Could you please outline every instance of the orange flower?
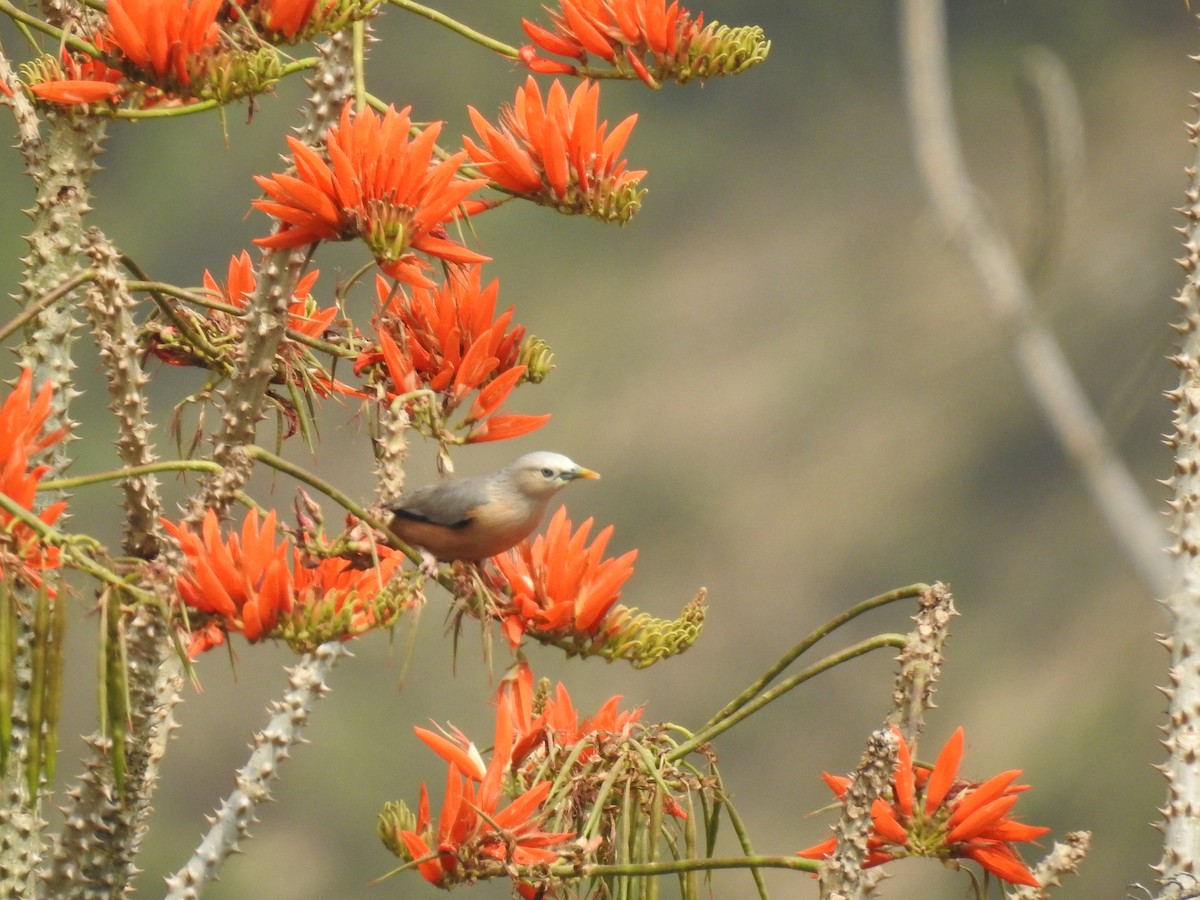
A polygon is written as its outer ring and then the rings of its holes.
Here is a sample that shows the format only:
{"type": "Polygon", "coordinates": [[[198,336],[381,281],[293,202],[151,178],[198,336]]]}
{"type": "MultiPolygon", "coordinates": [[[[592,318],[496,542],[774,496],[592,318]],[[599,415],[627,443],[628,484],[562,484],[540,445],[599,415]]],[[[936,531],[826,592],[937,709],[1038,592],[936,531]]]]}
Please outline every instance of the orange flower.
{"type": "MultiPolygon", "coordinates": [[[[34,71],[46,76],[43,80],[33,81],[29,84],[29,90],[42,100],[69,105],[118,100],[125,90],[123,73],[86,54],[69,52],[65,47],[61,54],[61,66],[56,66],[48,58],[44,65],[36,67],[34,71]]],[[[104,33],[98,32],[91,37],[91,43],[101,52],[118,53],[117,49],[104,33]]]]}
{"type": "MultiPolygon", "coordinates": [[[[377,564],[362,569],[350,560],[339,557],[310,559],[297,552],[293,559],[293,605],[287,618],[298,627],[307,628],[314,620],[335,622],[338,636],[343,639],[359,636],[374,629],[391,625],[400,608],[393,604],[384,609],[377,608],[374,602],[407,558],[402,553],[381,545],[376,547],[377,564]]],[[[287,632],[289,622],[280,624],[287,632]]]]}
{"type": "MultiPolygon", "coordinates": [[[[913,762],[910,749],[897,730],[899,749],[890,802],[878,797],[872,808],[873,832],[868,841],[868,867],[903,857],[920,856],[944,859],[971,859],[1003,881],[1036,887],[1040,886],[1012,845],[1017,842],[1034,841],[1051,830],[1047,828],[1022,824],[1008,815],[1026,786],[1013,784],[1022,770],[1005,771],[982,783],[961,780],[957,777],[965,739],[961,727],[949,738],[932,769],[913,762]]],[[[824,859],[834,851],[837,840],[832,838],[797,854],[810,859],[824,859]]],[[[851,779],[827,774],[823,777],[840,800],[844,797],[851,779]]]]}
{"type": "MultiPolygon", "coordinates": [[[[515,671],[503,680],[496,696],[497,707],[506,707],[508,719],[512,722],[515,739],[512,755],[513,766],[521,766],[537,747],[546,747],[574,754],[576,745],[595,736],[604,737],[610,736],[627,737],[631,728],[642,716],[642,708],[626,711],[619,711],[620,695],[610,697],[595,715],[581,720],[564,684],[558,683],[552,696],[546,698],[540,714],[535,717],[533,713],[533,675],[527,662],[520,660],[515,671]]],[[[585,761],[595,750],[586,749],[577,755],[578,761],[585,761]]],[[[541,755],[533,760],[533,766],[541,764],[541,755]]]]}
{"type": "MultiPolygon", "coordinates": [[[[14,516],[6,510],[0,510],[0,578],[17,577],[37,587],[41,584],[41,572],[57,569],[60,563],[59,548],[44,546],[40,537],[24,522],[14,520],[14,516]]],[[[27,455],[19,451],[12,451],[0,470],[0,493],[27,511],[33,512],[38,482],[51,469],[47,466],[28,467],[27,455]]],[[[59,501],[35,514],[45,525],[53,525],[66,508],[66,502],[59,501]]]]}
{"type": "Polygon", "coordinates": [[[259,33],[270,40],[283,39],[289,41],[311,38],[322,32],[331,32],[345,28],[351,21],[363,18],[371,13],[373,0],[235,0],[237,7],[244,12],[259,33]]]}
{"type": "Polygon", "coordinates": [[[287,563],[288,542],[275,543],[276,513],[272,509],[259,526],[258,510],[251,509],[244,520],[241,535],[221,536],[218,516],[210,508],[204,519],[200,537],[164,519],[163,524],[179,543],[189,563],[188,569],[176,579],[180,597],[189,608],[220,617],[227,631],[241,632],[252,642],[264,638],[276,624],[280,616],[291,608],[293,597],[291,578],[287,563]]]}
{"type": "Polygon", "coordinates": [[[627,170],[625,160],[618,159],[637,119],[636,114],[626,118],[607,135],[607,120],[597,125],[599,85],[584,80],[569,99],[560,81],[554,80],[544,104],[538,84],[529,76],[524,87],[518,90],[514,105],[502,110],[499,129],[491,124],[473,107],[467,107],[481,145],[464,136],[464,148],[483,173],[500,187],[566,213],[581,213],[605,220],[624,223],[638,210],[643,192],[639,185],[645,170],[627,170]]]}
{"type": "Polygon", "coordinates": [[[670,78],[682,84],[696,77],[736,74],[766,59],[770,45],[759,27],[704,26],[702,14],[695,17],[675,0],[669,4],[664,0],[560,0],[560,10],[550,10],[551,28],[522,19],[523,28],[534,44],[520,48],[518,59],[535,72],[576,71],[576,67],[537,57],[537,48],[586,63],[590,54],[612,65],[621,77],[637,77],[654,89],[670,78]]]}
{"type": "MultiPolygon", "coordinates": [[[[190,608],[213,617],[211,621],[195,623],[188,654],[194,655],[224,642],[224,632],[239,632],[252,642],[268,637],[281,637],[303,649],[319,631],[322,640],[354,637],[392,622],[382,620],[373,602],[403,563],[404,555],[385,547],[377,548],[379,565],[360,570],[349,560],[337,557],[310,559],[285,540],[275,543],[276,511],[268,512],[260,528],[257,510],[248,511],[240,533],[223,538],[215,511],[209,510],[201,526],[201,536],[163,519],[163,526],[177,539],[189,565],[176,581],[181,600],[190,608]]],[[[393,604],[389,609],[394,616],[399,607],[393,604]]]]}
{"type": "Polygon", "coordinates": [[[338,124],[327,131],[325,142],[330,162],[296,138],[288,137],[297,173],[254,178],[271,199],[253,201],[253,206],[279,219],[282,227],[270,237],[256,239],[255,244],[270,248],[297,247],[323,240],[363,239],[385,273],[410,283],[427,284],[413,250],[453,263],[478,263],[488,259],[447,238],[445,226],[469,194],[486,183],[486,179],[465,179],[456,177],[467,155],[462,151],[434,165],[430,165],[441,123],[435,122],[410,139],[410,107],[398,112],[391,106],[382,118],[369,108],[354,116],[348,103],[338,124]]]}
{"type": "Polygon", "coordinates": [[[65,105],[80,105],[104,101],[114,101],[124,92],[120,85],[99,81],[92,81],[81,79],[57,79],[29,84],[29,90],[42,100],[65,105]]]}
{"type": "Polygon", "coordinates": [[[62,439],[70,431],[66,425],[48,433],[42,434],[51,412],[51,400],[52,388],[49,382],[44,383],[36,396],[31,399],[33,374],[31,369],[23,368],[15,387],[0,407],[0,446],[11,452],[16,451],[27,457],[41,453],[62,439]]]}
{"type": "MultiPolygon", "coordinates": [[[[283,383],[310,384],[320,396],[328,396],[330,392],[355,393],[352,388],[334,380],[316,360],[308,347],[291,337],[284,337],[277,353],[277,380],[283,383]]],[[[320,309],[309,294],[319,275],[319,270],[313,270],[302,277],[296,285],[288,312],[287,326],[291,331],[314,338],[323,338],[339,314],[337,306],[320,309]]],[[[240,256],[232,257],[229,264],[226,284],[222,289],[206,269],[203,278],[205,290],[231,305],[244,310],[257,288],[257,278],[248,253],[244,250],[240,256]]],[[[244,327],[241,319],[229,317],[219,311],[210,310],[208,317],[213,326],[227,334],[234,333],[239,340],[244,327]]]]}
{"type": "Polygon", "coordinates": [[[475,396],[460,426],[468,429],[464,442],[470,443],[516,436],[537,429],[549,419],[549,415],[497,415],[497,411],[525,375],[526,367],[518,363],[525,328],[519,324],[509,328],[513,315],[512,306],[495,318],[495,308],[499,287],[495,279],[483,288],[479,266],[453,273],[438,289],[415,288],[410,295],[403,295],[380,276],[376,284],[380,310],[376,318],[379,348],[362,352],[354,364],[357,374],[373,366],[386,378],[389,398],[427,387],[441,395],[439,414],[445,420],[475,391],[475,396]]]}
{"type": "Polygon", "coordinates": [[[667,5],[666,0],[560,0],[560,10],[550,10],[552,28],[548,29],[526,19],[521,20],[523,28],[534,44],[552,54],[574,58],[585,63],[589,53],[621,69],[626,62],[644,82],[654,87],[688,62],[691,44],[703,33],[703,14],[695,18],[676,1],[667,5]]]}
{"type": "MultiPolygon", "coordinates": [[[[242,254],[230,258],[225,286],[221,287],[206,268],[202,279],[206,290],[216,298],[244,310],[257,287],[257,277],[248,252],[242,250],[242,254]]],[[[309,294],[319,275],[319,270],[312,270],[300,279],[293,293],[293,302],[289,309],[288,327],[312,336],[319,336],[336,316],[336,308],[332,307],[319,313],[315,319],[309,294]]]]}
{"type": "Polygon", "coordinates": [[[159,80],[186,86],[199,74],[209,54],[217,45],[220,32],[215,20],[224,0],[109,0],[107,9],[112,31],[112,41],[130,62],[159,80]]]}
{"type": "MultiPolygon", "coordinates": [[[[437,854],[416,864],[423,877],[432,884],[444,887],[508,873],[510,865],[525,867],[556,862],[561,854],[553,848],[572,837],[574,832],[545,832],[539,827],[545,814],[539,809],[551,790],[552,781],[541,781],[516,796],[507,806],[500,808],[504,776],[510,762],[513,738],[512,723],[503,707],[498,714],[492,760],[480,777],[464,778],[456,762],[450,762],[445,798],[435,834],[432,828],[427,787],[422,783],[415,829],[399,831],[399,838],[414,861],[437,854]]],[[[473,771],[477,764],[467,761],[473,771]]]]}
{"type": "Polygon", "coordinates": [[[558,507],[544,535],[525,541],[509,552],[492,558],[504,579],[510,595],[511,608],[504,614],[504,630],[512,647],[518,646],[524,633],[585,641],[606,636],[608,623],[606,617],[620,596],[621,586],[632,574],[637,551],[632,550],[617,558],[601,559],[613,531],[612,526],[603,529],[589,547],[586,542],[594,520],[588,518],[573,535],[564,507],[558,507]]]}
{"type": "MultiPolygon", "coordinates": [[[[30,468],[29,459],[61,440],[69,430],[64,426],[44,434],[44,428],[51,411],[51,383],[45,382],[36,396],[32,396],[32,371],[27,368],[22,370],[16,386],[0,406],[0,447],[5,448],[3,461],[0,465],[0,492],[18,506],[33,513],[39,480],[51,469],[44,465],[30,468]]],[[[42,584],[41,573],[58,568],[61,559],[58,548],[45,546],[35,531],[6,510],[0,510],[0,578],[18,578],[36,587],[42,584]]],[[[66,508],[65,502],[56,502],[35,514],[45,525],[53,525],[66,508]]]]}
{"type": "MultiPolygon", "coordinates": [[[[237,5],[250,11],[256,13],[264,31],[270,34],[278,34],[290,40],[296,37],[312,18],[318,0],[237,0],[237,5]]],[[[333,6],[338,0],[321,0],[326,7],[333,6]]]]}

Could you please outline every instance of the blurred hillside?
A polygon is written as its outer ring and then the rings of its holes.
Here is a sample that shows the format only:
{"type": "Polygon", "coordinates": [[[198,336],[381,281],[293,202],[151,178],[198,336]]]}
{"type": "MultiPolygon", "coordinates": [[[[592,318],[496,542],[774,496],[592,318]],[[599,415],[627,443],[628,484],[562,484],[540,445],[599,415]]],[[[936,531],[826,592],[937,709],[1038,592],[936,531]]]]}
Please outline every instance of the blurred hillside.
{"type": "MultiPolygon", "coordinates": [[[[696,727],[815,625],[858,600],[913,581],[948,581],[960,608],[925,752],[964,724],[969,776],[1025,768],[1021,816],[1031,823],[1094,831],[1094,853],[1060,898],[1120,898],[1159,859],[1153,821],[1165,787],[1155,771],[1166,655],[1151,640],[1165,619],[1115,549],[1014,374],[1007,348],[962,264],[946,251],[917,187],[903,114],[891,4],[728,2],[706,4],[706,19],[763,25],[774,44],[768,63],[738,78],[650,93],[637,84],[604,84],[601,111],[612,121],[640,112],[627,157],[650,172],[645,208],[625,230],[511,205],[475,225],[505,306],[556,350],[559,367],[542,386],[519,392],[517,409],[555,414],[542,433],[507,445],[466,448],[454,458],[460,473],[481,473],[528,449],[560,449],[605,476],[565,495],[573,517],[615,524],[613,550],[640,549],[625,601],[666,617],[705,585],[712,603],[706,632],[691,652],[644,672],[535,651],[535,673],[565,679],[582,709],[620,692],[648,718],[696,727]]],[[[1084,5],[956,0],[951,11],[957,106],[973,175],[1020,245],[1032,233],[1034,149],[1013,81],[1023,49],[1037,43],[1060,55],[1075,76],[1087,119],[1087,186],[1040,304],[1153,503],[1161,502],[1169,408],[1159,395],[1177,379],[1163,359],[1170,349],[1183,166],[1191,160],[1182,125],[1200,72],[1186,57],[1200,48],[1200,33],[1182,1],[1098,0],[1084,5]]],[[[445,596],[432,596],[409,660],[403,634],[358,641],[277,788],[245,857],[230,861],[209,898],[435,897],[415,876],[366,887],[394,863],[374,838],[375,815],[386,799],[414,801],[422,778],[440,786],[444,768],[412,735],[411,724],[447,720],[486,743],[491,682],[469,629],[454,663],[442,626],[445,596]]],[[[195,285],[268,228],[265,215],[242,216],[257,193],[250,175],[275,170],[304,89],[291,83],[246,111],[174,122],[115,125],[96,185],[95,223],[156,278],[195,285]]],[[[819,772],[851,770],[887,708],[891,661],[863,659],[793,694],[721,740],[721,769],[762,853],[788,853],[824,838],[829,817],[804,818],[829,800],[819,772]]],[[[162,876],[184,862],[283,680],[287,649],[238,645],[235,670],[220,653],[202,661],[203,693],[188,692],[146,847],[142,893],[156,896],[162,876]]],[[[446,137],[467,131],[467,103],[491,116],[525,77],[508,63],[391,8],[380,17],[367,82],[421,119],[446,118],[446,137]]],[[[370,496],[369,447],[349,409],[325,409],[318,466],[355,497],[370,496]]],[[[15,153],[0,154],[0,285],[14,291],[30,189],[15,153]]],[[[81,746],[68,736],[94,727],[93,620],[81,617],[73,636],[80,649],[58,772],[68,779],[81,746]]],[[[103,386],[92,359],[80,353],[83,435],[76,472],[112,465],[103,386]]],[[[518,16],[539,16],[540,5],[447,0],[438,7],[507,41],[519,42],[518,16]]],[[[885,887],[888,898],[959,897],[967,892],[964,876],[902,861],[885,887]]],[[[115,489],[79,495],[73,524],[117,542],[115,489]]],[[[177,398],[201,386],[195,372],[156,371],[152,396],[164,422],[177,398]]],[[[366,257],[353,248],[321,247],[319,294],[366,257]]],[[[768,879],[778,897],[816,896],[808,879],[774,872],[768,879]]],[[[892,609],[850,632],[905,631],[909,610],[892,609]]],[[[749,896],[749,878],[725,873],[714,880],[713,897],[749,896]]],[[[432,475],[432,447],[413,446],[412,481],[432,475]]],[[[23,45],[5,22],[0,39],[13,58],[23,45]]],[[[274,496],[288,504],[291,486],[280,478],[274,496]]]]}

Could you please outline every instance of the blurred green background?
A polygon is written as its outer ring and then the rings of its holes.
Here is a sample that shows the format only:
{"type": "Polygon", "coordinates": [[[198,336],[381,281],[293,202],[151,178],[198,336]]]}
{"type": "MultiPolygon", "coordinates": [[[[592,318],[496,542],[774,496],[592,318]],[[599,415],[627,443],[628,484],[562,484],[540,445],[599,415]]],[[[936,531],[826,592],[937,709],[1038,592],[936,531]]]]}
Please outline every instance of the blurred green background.
{"type": "MultiPolygon", "coordinates": [[[[616,525],[612,551],[640,550],[624,601],[669,617],[703,584],[711,591],[708,627],[691,652],[643,672],[533,649],[535,673],[564,679],[584,710],[619,692],[650,719],[696,727],[812,627],[855,601],[913,581],[948,581],[959,609],[924,753],[964,724],[968,740],[964,774],[982,777],[1020,766],[1032,788],[1017,808],[1027,822],[1094,831],[1093,855],[1059,897],[1123,897],[1158,858],[1159,761],[1165,655],[1151,640],[1166,618],[1120,557],[1017,379],[1003,335],[990,318],[968,271],[945,247],[917,186],[904,118],[891,3],[709,2],[705,18],[763,25],[774,45],[767,63],[741,77],[651,93],[637,83],[604,85],[601,112],[614,122],[635,109],[641,116],[625,155],[649,173],[645,208],[625,230],[511,205],[475,224],[505,305],[557,351],[559,367],[543,386],[519,392],[514,409],[555,414],[545,430],[519,441],[458,451],[459,473],[482,473],[529,449],[558,449],[605,475],[564,495],[572,516],[616,525]]],[[[1023,49],[1038,43],[1060,54],[1077,80],[1087,123],[1087,186],[1040,304],[1152,503],[1171,464],[1159,436],[1169,429],[1170,345],[1184,167],[1192,158],[1184,133],[1200,35],[1182,0],[1098,0],[1085,4],[956,0],[950,16],[956,99],[972,173],[1019,246],[1033,233],[1035,147],[1013,83],[1023,49]]],[[[455,663],[442,624],[446,596],[432,595],[412,655],[380,634],[357,642],[279,782],[252,839],[206,894],[215,898],[434,897],[415,875],[366,886],[395,863],[374,838],[375,815],[386,800],[415,801],[421,779],[440,791],[445,767],[412,736],[411,724],[450,721],[485,744],[490,738],[489,675],[469,628],[455,663]]],[[[227,135],[216,117],[115,126],[95,184],[95,223],[156,278],[194,285],[269,228],[262,214],[243,215],[257,192],[250,175],[276,170],[305,91],[298,82],[229,113],[227,135]]],[[[829,800],[819,772],[850,770],[887,709],[892,663],[881,653],[798,690],[720,740],[721,769],[762,853],[789,853],[825,838],[830,817],[805,818],[829,800]]],[[[236,644],[236,667],[218,652],[200,662],[203,692],[187,690],[145,846],[140,892],[154,897],[164,875],[184,862],[285,681],[286,648],[236,644]]],[[[467,130],[467,103],[492,116],[525,77],[511,65],[420,19],[386,9],[367,70],[371,89],[424,119],[446,118],[448,139],[467,130]]],[[[81,599],[58,778],[66,784],[83,747],[69,736],[95,727],[94,616],[81,599]]],[[[350,407],[323,411],[323,448],[314,464],[357,498],[371,495],[369,445],[350,407]]],[[[14,151],[0,156],[0,284],[15,292],[31,188],[14,151]]],[[[105,392],[93,358],[80,350],[78,473],[113,465],[105,392]]],[[[966,896],[966,878],[929,863],[894,863],[885,893],[894,898],[966,896]]],[[[519,16],[544,17],[538,4],[445,1],[438,7],[510,43],[520,43],[519,16]]],[[[96,488],[73,499],[71,525],[118,543],[116,488],[96,488]]],[[[201,381],[195,372],[155,368],[152,398],[161,421],[201,381]]],[[[321,247],[318,297],[366,257],[359,247],[321,247]]],[[[907,628],[909,609],[892,608],[851,629],[846,639],[907,628]]],[[[816,896],[807,877],[770,873],[775,897],[816,896]]],[[[749,897],[749,877],[724,872],[713,881],[713,897],[749,897]]],[[[412,482],[432,476],[432,446],[413,444],[412,482]]],[[[262,496],[290,506],[291,484],[261,481],[262,496]]],[[[26,52],[6,22],[0,33],[10,57],[26,52]]],[[[478,886],[471,896],[504,897],[499,887],[478,886]]],[[[165,425],[158,446],[173,454],[165,425]]]]}

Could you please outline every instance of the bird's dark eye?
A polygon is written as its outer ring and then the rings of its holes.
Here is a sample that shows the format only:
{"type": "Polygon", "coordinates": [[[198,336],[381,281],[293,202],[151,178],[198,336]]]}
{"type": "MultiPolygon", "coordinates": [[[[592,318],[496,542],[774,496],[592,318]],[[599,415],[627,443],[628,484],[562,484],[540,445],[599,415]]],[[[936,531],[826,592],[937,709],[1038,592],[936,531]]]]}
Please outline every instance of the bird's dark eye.
{"type": "Polygon", "coordinates": [[[540,471],[543,476],[548,479],[555,477],[555,470],[549,467],[543,467],[540,471]]]}

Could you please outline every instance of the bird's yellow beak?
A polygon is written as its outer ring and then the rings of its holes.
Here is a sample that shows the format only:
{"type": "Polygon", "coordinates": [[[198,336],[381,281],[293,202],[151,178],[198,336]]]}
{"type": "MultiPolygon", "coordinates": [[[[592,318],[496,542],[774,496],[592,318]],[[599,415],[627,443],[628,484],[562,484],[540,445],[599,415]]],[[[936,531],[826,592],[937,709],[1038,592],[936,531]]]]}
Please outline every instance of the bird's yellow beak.
{"type": "Polygon", "coordinates": [[[592,480],[597,480],[601,478],[600,474],[592,470],[580,467],[573,475],[574,478],[580,478],[592,480]]]}

